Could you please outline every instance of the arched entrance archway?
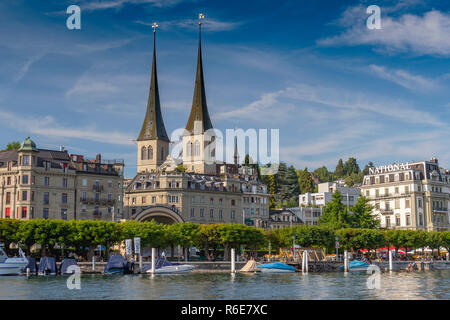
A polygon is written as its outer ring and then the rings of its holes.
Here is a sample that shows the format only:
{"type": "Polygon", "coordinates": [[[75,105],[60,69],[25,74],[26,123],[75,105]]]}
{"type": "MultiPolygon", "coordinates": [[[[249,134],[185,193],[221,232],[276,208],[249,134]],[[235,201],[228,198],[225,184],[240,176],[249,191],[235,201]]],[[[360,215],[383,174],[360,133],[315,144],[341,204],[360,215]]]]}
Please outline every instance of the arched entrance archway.
{"type": "Polygon", "coordinates": [[[176,210],[169,207],[163,206],[152,206],[144,209],[133,216],[132,219],[141,222],[155,220],[155,222],[165,224],[182,223],[184,221],[180,214],[176,210]]]}

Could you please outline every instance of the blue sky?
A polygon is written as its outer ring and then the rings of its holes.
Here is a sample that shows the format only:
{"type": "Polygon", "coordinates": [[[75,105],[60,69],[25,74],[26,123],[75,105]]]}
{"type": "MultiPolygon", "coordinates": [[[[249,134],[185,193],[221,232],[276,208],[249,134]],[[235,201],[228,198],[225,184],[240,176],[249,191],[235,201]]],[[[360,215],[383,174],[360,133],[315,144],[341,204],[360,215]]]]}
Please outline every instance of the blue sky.
{"type": "Polygon", "coordinates": [[[7,1],[0,2],[0,145],[29,136],[42,148],[57,148],[62,144],[71,152],[93,157],[99,152],[106,158],[125,158],[128,176],[134,175],[136,168],[136,140],[145,112],[151,66],[152,38],[151,23],[158,20],[158,73],[163,116],[168,133],[185,126],[192,101],[196,63],[197,29],[196,18],[199,12],[204,12],[203,53],[208,104],[214,127],[224,130],[228,128],[280,128],[280,159],[298,167],[313,169],[323,165],[333,170],[339,158],[356,157],[361,167],[369,161],[379,164],[438,158],[442,167],[450,168],[450,4],[446,1],[267,1],[263,0],[245,1],[121,0],[93,1],[77,0],[7,1]],[[81,30],[70,31],[66,27],[66,8],[72,4],[81,6],[81,30]],[[381,7],[381,30],[366,29],[366,8],[373,3],[381,7]]]}

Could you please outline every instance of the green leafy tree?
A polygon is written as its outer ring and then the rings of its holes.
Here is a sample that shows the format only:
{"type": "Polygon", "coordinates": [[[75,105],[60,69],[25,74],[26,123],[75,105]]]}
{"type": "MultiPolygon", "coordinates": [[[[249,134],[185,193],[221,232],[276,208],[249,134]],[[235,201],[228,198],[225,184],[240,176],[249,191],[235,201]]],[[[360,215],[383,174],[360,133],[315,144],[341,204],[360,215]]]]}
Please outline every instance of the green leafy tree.
{"type": "Polygon", "coordinates": [[[312,193],[315,191],[316,185],[314,181],[311,176],[311,175],[307,168],[303,169],[305,170],[297,170],[298,180],[298,181],[300,188],[302,194],[307,193],[312,193]]]}
{"type": "Polygon", "coordinates": [[[326,182],[330,182],[334,180],[333,173],[329,171],[328,170],[325,166],[323,166],[313,171],[313,174],[318,178],[321,183],[326,182]]]}
{"type": "Polygon", "coordinates": [[[15,141],[8,143],[6,147],[7,152],[8,151],[13,150],[18,150],[20,148],[21,144],[19,141],[15,141]]]}
{"type": "Polygon", "coordinates": [[[372,213],[373,206],[369,205],[369,201],[365,196],[360,196],[357,203],[350,209],[353,214],[351,218],[352,218],[351,226],[354,228],[366,228],[371,229],[379,227],[380,221],[372,213]]]}
{"type": "Polygon", "coordinates": [[[344,164],[342,159],[339,159],[339,160],[334,172],[334,177],[337,178],[341,178],[345,176],[345,171],[344,164]]]}
{"type": "Polygon", "coordinates": [[[19,240],[17,236],[20,225],[19,221],[14,219],[0,219],[0,242],[3,243],[5,252],[10,255],[10,245],[15,242],[19,240]]]}
{"type": "Polygon", "coordinates": [[[333,195],[332,199],[323,209],[323,214],[319,218],[319,224],[335,229],[347,228],[351,227],[352,219],[348,211],[346,206],[342,204],[342,198],[340,192],[336,191],[333,195]]]}
{"type": "Polygon", "coordinates": [[[344,167],[344,171],[345,175],[349,176],[353,174],[357,174],[356,175],[360,173],[360,169],[356,159],[352,157],[351,157],[345,162],[344,167]]]}
{"type": "Polygon", "coordinates": [[[199,232],[196,241],[196,245],[205,249],[205,253],[208,260],[210,260],[209,252],[212,250],[213,257],[217,257],[217,251],[221,244],[219,228],[218,224],[203,224],[199,226],[199,232]]]}

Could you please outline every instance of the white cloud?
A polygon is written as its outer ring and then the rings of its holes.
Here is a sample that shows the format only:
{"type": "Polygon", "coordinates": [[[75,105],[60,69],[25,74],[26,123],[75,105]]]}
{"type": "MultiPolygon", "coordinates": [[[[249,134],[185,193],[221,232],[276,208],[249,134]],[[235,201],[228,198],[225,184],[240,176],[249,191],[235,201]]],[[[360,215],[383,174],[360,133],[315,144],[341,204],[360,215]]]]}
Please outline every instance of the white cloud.
{"type": "Polygon", "coordinates": [[[104,143],[120,145],[133,145],[132,141],[134,137],[129,136],[118,131],[110,131],[98,130],[95,126],[77,127],[63,127],[52,116],[36,117],[28,118],[11,113],[0,109],[0,121],[5,125],[11,126],[15,129],[21,128],[21,130],[28,133],[62,139],[68,138],[71,139],[81,139],[104,143]]]}
{"type": "Polygon", "coordinates": [[[369,69],[376,75],[379,77],[397,84],[411,90],[418,91],[428,91],[436,88],[437,84],[432,80],[419,75],[412,74],[405,70],[399,70],[401,69],[394,70],[390,70],[383,66],[374,65],[369,65],[369,69]]]}
{"type": "Polygon", "coordinates": [[[383,15],[383,8],[381,14],[381,30],[368,30],[362,17],[368,17],[363,6],[347,8],[338,22],[348,29],[339,35],[318,40],[318,44],[324,46],[349,45],[369,45],[380,46],[381,49],[391,53],[400,52],[411,52],[417,55],[427,55],[450,56],[450,14],[445,13],[435,10],[427,12],[422,16],[410,14],[404,14],[396,18],[383,15]]]}

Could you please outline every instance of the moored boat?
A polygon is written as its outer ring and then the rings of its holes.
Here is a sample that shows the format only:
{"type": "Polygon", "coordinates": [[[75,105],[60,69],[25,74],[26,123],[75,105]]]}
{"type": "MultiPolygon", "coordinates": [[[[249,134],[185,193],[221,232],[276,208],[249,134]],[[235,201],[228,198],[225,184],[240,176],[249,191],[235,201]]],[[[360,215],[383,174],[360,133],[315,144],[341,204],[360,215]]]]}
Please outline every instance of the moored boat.
{"type": "Polygon", "coordinates": [[[72,258],[67,258],[69,259],[63,259],[63,260],[60,266],[60,270],[59,270],[61,275],[69,275],[75,273],[69,269],[72,266],[77,266],[77,264],[76,260],[72,258]]]}
{"type": "MultiPolygon", "coordinates": [[[[349,271],[367,271],[367,270],[370,265],[365,262],[357,260],[354,260],[349,263],[349,271]]],[[[339,267],[340,270],[344,270],[344,265],[343,265],[339,267]]]]}
{"type": "Polygon", "coordinates": [[[56,275],[57,271],[56,260],[54,257],[42,257],[40,260],[38,268],[38,274],[39,276],[52,275],[56,275]]]}
{"type": "Polygon", "coordinates": [[[22,253],[20,257],[15,257],[11,258],[6,255],[6,254],[1,247],[0,250],[0,275],[17,275],[21,274],[24,268],[28,265],[28,261],[22,253]]]}
{"type": "MultiPolygon", "coordinates": [[[[162,256],[156,261],[155,266],[155,274],[170,274],[187,273],[192,271],[195,267],[192,265],[176,263],[172,263],[167,260],[165,256],[162,256]]],[[[147,265],[147,266],[143,268],[146,273],[150,273],[152,272],[151,267],[151,265],[147,265]]]]}
{"type": "Polygon", "coordinates": [[[104,274],[106,275],[119,274],[128,274],[132,273],[130,263],[122,256],[110,256],[108,260],[108,262],[104,269],[104,274]]]}
{"type": "Polygon", "coordinates": [[[287,265],[287,264],[280,262],[274,262],[272,263],[267,263],[256,267],[257,270],[262,272],[271,273],[287,273],[294,272],[296,271],[295,267],[287,265]]]}

